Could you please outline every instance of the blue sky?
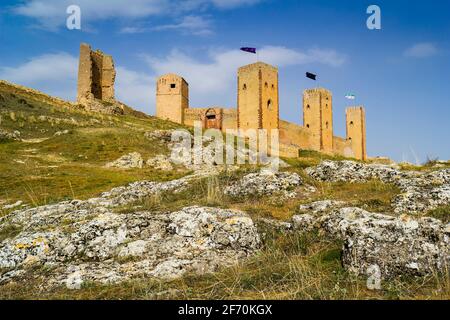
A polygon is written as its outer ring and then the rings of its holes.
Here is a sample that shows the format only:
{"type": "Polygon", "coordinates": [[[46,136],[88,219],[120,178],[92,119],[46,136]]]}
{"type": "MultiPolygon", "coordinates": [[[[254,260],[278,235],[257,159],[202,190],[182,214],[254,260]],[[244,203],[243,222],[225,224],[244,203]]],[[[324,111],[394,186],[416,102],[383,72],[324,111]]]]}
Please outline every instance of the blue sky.
{"type": "Polygon", "coordinates": [[[237,67],[255,61],[255,56],[238,51],[241,46],[253,46],[258,47],[260,60],[279,66],[280,90],[280,114],[283,119],[302,124],[301,94],[304,89],[319,85],[332,90],[334,99],[334,130],[336,135],[345,136],[344,111],[349,104],[344,95],[350,92],[357,96],[355,103],[366,106],[368,150],[369,156],[386,155],[398,161],[422,162],[428,157],[450,158],[450,2],[445,0],[422,1],[390,0],[375,1],[353,0],[332,1],[328,0],[195,0],[173,1],[164,0],[104,1],[78,0],[38,0],[16,1],[3,0],[0,5],[0,78],[39,89],[52,94],[74,100],[76,92],[77,57],[80,42],[86,42],[114,56],[117,69],[116,94],[120,100],[150,114],[155,114],[155,77],[167,72],[179,73],[190,83],[190,106],[199,107],[214,105],[234,107],[236,103],[236,82],[235,75],[237,67]],[[66,29],[66,7],[71,4],[80,5],[82,16],[82,31],[66,29]],[[366,27],[367,7],[374,3],[381,8],[382,30],[370,30],[366,27]],[[317,73],[320,77],[317,84],[303,77],[306,71],[317,73]]]}

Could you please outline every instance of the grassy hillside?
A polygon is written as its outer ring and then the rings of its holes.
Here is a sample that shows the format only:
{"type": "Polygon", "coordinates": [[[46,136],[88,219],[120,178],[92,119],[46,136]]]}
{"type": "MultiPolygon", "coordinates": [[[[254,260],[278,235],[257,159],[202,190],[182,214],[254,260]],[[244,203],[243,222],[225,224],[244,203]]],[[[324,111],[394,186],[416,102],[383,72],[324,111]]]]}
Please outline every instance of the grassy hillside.
{"type": "MultiPolygon", "coordinates": [[[[95,196],[116,186],[139,180],[170,180],[188,174],[187,170],[167,172],[147,168],[139,169],[124,169],[104,168],[105,164],[131,152],[140,152],[145,159],[168,151],[165,146],[152,143],[144,137],[145,132],[160,129],[173,129],[178,125],[128,110],[126,116],[111,116],[86,112],[79,106],[0,81],[0,129],[9,132],[19,131],[22,141],[0,140],[0,206],[21,200],[32,207],[67,199],[84,199],[95,196]]],[[[1,287],[0,299],[17,298],[146,299],[170,298],[196,299],[364,299],[371,298],[378,299],[423,298],[446,299],[450,298],[450,282],[448,277],[429,277],[421,279],[403,279],[387,283],[382,291],[367,291],[364,280],[350,275],[340,265],[340,243],[330,241],[316,234],[298,235],[267,231],[264,249],[254,257],[232,268],[225,268],[214,274],[201,276],[189,275],[169,282],[145,279],[110,286],[90,285],[74,292],[63,288],[43,292],[39,283],[11,283],[1,287]]],[[[304,174],[303,168],[317,164],[324,159],[341,160],[314,152],[302,152],[298,159],[285,159],[291,166],[288,170],[298,172],[306,182],[318,189],[313,194],[283,201],[253,197],[232,200],[222,193],[223,185],[243,175],[248,168],[197,181],[180,193],[161,194],[118,209],[123,215],[139,206],[139,210],[149,209],[157,211],[172,210],[191,205],[204,205],[242,209],[254,217],[265,217],[287,220],[295,214],[299,204],[324,199],[342,200],[371,211],[383,212],[388,210],[392,198],[400,192],[396,187],[376,181],[364,183],[322,183],[314,181],[304,174]]],[[[449,206],[434,210],[428,214],[448,221],[449,206]]],[[[15,233],[14,229],[1,231],[15,233]]],[[[0,210],[0,215],[8,212],[0,210]]]]}
{"type": "Polygon", "coordinates": [[[179,172],[171,173],[156,171],[149,168],[123,170],[103,167],[106,163],[114,160],[125,154],[135,151],[140,152],[145,159],[153,155],[167,152],[164,146],[154,144],[144,138],[144,132],[164,128],[175,128],[174,124],[137,113],[124,116],[113,116],[89,113],[79,107],[41,95],[1,82],[0,87],[0,129],[9,132],[20,131],[21,142],[15,141],[0,141],[0,202],[10,203],[20,200],[31,205],[39,205],[73,198],[82,199],[90,197],[119,185],[133,181],[146,179],[161,180],[172,179],[184,174],[179,172]],[[69,130],[67,134],[57,135],[65,130],[69,130]]]}

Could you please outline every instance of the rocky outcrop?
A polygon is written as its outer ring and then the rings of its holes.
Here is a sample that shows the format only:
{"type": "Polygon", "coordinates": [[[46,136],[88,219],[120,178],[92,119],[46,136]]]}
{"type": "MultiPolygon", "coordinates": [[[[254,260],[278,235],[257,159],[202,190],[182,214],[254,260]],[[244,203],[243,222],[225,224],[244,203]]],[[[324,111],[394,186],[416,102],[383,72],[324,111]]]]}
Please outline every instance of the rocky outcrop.
{"type": "Polygon", "coordinates": [[[429,274],[448,272],[450,260],[450,224],[444,225],[441,221],[431,218],[424,218],[416,219],[406,216],[395,217],[388,215],[368,212],[359,208],[349,207],[335,210],[328,214],[321,216],[315,216],[308,214],[293,216],[293,227],[298,230],[309,230],[317,228],[331,237],[343,240],[342,261],[345,268],[351,272],[360,275],[371,275],[375,269],[379,274],[380,279],[386,279],[398,276],[421,276],[429,274]]]}
{"type": "Polygon", "coordinates": [[[401,171],[394,167],[378,164],[367,164],[350,161],[324,161],[318,166],[306,169],[307,174],[313,178],[320,181],[335,182],[366,182],[373,179],[378,179],[385,183],[390,183],[395,185],[400,189],[402,193],[395,197],[392,202],[394,212],[399,213],[415,213],[428,211],[442,205],[446,205],[450,203],[450,169],[445,169],[429,172],[401,171]]]}
{"type": "Polygon", "coordinates": [[[260,239],[252,220],[244,213],[240,211],[201,207],[190,207],[166,214],[145,211],[125,214],[115,213],[112,209],[118,206],[128,204],[149,195],[167,191],[181,191],[194,176],[189,176],[181,179],[159,183],[147,181],[138,182],[103,193],[100,197],[82,201],[76,200],[24,210],[16,211],[0,219],[0,228],[13,228],[21,231],[0,243],[0,284],[26,276],[43,277],[49,286],[63,284],[72,289],[80,288],[84,282],[112,283],[142,276],[164,278],[177,277],[186,272],[212,272],[218,267],[232,264],[254,252],[260,245],[260,239]],[[31,266],[42,267],[53,272],[42,274],[34,270],[32,274],[27,273],[31,266]]]}
{"type": "Polygon", "coordinates": [[[6,131],[2,129],[0,129],[0,142],[3,141],[9,141],[7,140],[16,141],[21,141],[21,135],[20,131],[14,130],[16,131],[10,132],[6,131]]]}
{"type": "Polygon", "coordinates": [[[173,170],[173,166],[168,157],[164,155],[158,155],[156,156],[148,159],[146,163],[146,165],[155,169],[165,171],[169,171],[173,170]]]}
{"type": "Polygon", "coordinates": [[[111,167],[124,169],[135,168],[142,168],[144,163],[144,161],[140,153],[136,152],[134,152],[123,156],[116,160],[112,162],[106,164],[105,167],[111,167]]]}
{"type": "Polygon", "coordinates": [[[302,212],[306,212],[316,214],[320,213],[324,213],[336,208],[341,207],[345,205],[345,202],[341,201],[329,200],[322,200],[320,201],[316,201],[311,203],[305,204],[299,206],[299,211],[302,212]]]}
{"type": "Polygon", "coordinates": [[[224,193],[230,196],[237,197],[247,196],[251,195],[256,196],[280,194],[286,197],[295,197],[296,195],[294,189],[304,183],[299,175],[295,173],[285,172],[273,172],[269,170],[264,170],[260,172],[247,174],[241,179],[231,184],[224,189],[224,193]]]}

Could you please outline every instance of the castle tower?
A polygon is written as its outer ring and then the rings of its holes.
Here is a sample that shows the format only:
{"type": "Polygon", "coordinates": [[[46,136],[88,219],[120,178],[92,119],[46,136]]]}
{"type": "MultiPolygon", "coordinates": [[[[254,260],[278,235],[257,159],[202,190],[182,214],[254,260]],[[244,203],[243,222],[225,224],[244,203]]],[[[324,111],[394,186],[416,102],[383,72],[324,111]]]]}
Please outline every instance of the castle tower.
{"type": "Polygon", "coordinates": [[[278,69],[265,63],[258,62],[256,63],[244,66],[238,69],[238,83],[237,114],[238,129],[279,129],[279,111],[278,88],[278,69]]]}
{"type": "Polygon", "coordinates": [[[184,112],[189,106],[189,91],[188,84],[182,77],[175,74],[167,74],[158,78],[157,82],[156,97],[156,117],[182,124],[184,123],[184,112]]]}
{"type": "Polygon", "coordinates": [[[356,159],[365,160],[367,159],[366,148],[366,135],[365,112],[364,107],[361,106],[357,107],[350,107],[346,109],[346,124],[347,140],[351,142],[353,152],[356,159]]]}
{"type": "Polygon", "coordinates": [[[111,102],[115,102],[114,93],[114,85],[116,74],[112,56],[105,54],[99,50],[93,52],[88,44],[81,43],[80,48],[78,80],[77,101],[82,104],[89,100],[96,99],[111,102]]]}
{"type": "Polygon", "coordinates": [[[315,89],[308,89],[303,92],[303,123],[305,128],[311,133],[312,138],[312,149],[329,153],[333,153],[333,126],[332,103],[332,96],[331,92],[323,88],[319,88],[315,89]]]}

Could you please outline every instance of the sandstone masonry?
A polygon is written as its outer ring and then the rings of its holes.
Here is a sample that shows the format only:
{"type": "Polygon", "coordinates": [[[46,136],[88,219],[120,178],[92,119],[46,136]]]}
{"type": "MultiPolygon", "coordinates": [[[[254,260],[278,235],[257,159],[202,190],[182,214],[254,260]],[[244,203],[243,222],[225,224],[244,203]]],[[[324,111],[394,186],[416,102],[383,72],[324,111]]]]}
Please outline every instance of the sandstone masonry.
{"type": "Polygon", "coordinates": [[[233,129],[245,130],[250,129],[278,129],[280,141],[280,155],[287,157],[297,157],[300,150],[311,150],[354,158],[366,161],[366,139],[365,112],[363,107],[351,107],[346,110],[346,119],[347,134],[345,138],[334,136],[333,131],[332,92],[323,88],[306,89],[303,94],[303,126],[281,120],[279,116],[279,103],[278,68],[262,62],[257,62],[239,68],[237,74],[237,109],[216,106],[200,108],[194,108],[189,105],[189,83],[179,75],[167,74],[159,77],[157,81],[156,104],[156,117],[191,126],[196,121],[200,121],[205,129],[215,128],[220,130],[233,129]]]}

